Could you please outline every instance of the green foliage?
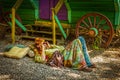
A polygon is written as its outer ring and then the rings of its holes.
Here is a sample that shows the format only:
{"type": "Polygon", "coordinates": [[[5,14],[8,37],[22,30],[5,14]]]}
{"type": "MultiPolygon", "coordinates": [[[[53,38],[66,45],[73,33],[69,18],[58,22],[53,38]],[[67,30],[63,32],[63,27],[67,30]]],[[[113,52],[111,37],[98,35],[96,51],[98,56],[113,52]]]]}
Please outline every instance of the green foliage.
{"type": "Polygon", "coordinates": [[[92,46],[94,50],[95,49],[97,50],[100,49],[101,40],[101,36],[97,35],[99,36],[96,36],[95,40],[92,46]]]}

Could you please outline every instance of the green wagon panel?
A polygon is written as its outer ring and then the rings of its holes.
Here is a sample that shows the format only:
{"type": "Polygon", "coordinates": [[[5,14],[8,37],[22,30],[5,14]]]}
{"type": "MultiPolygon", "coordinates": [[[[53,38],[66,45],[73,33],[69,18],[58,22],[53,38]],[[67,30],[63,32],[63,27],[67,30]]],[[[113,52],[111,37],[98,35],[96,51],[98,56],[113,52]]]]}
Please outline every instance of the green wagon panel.
{"type": "Polygon", "coordinates": [[[71,18],[73,24],[77,24],[75,23],[84,15],[88,13],[95,12],[97,12],[102,14],[108,17],[115,26],[115,11],[114,0],[91,0],[93,1],[89,0],[91,1],[87,0],[70,0],[69,3],[69,4],[71,8],[72,13],[71,11],[71,16],[72,20],[71,18]]]}
{"type": "Polygon", "coordinates": [[[22,20],[22,23],[25,24],[33,24],[35,20],[35,13],[34,9],[21,9],[21,8],[17,10],[17,12],[20,16],[22,20]]]}
{"type": "MultiPolygon", "coordinates": [[[[79,19],[84,15],[88,13],[94,12],[98,12],[108,17],[111,21],[113,25],[120,25],[120,0],[68,0],[68,4],[70,5],[70,10],[71,8],[69,19],[70,17],[71,22],[70,20],[70,23],[75,24],[76,24],[79,19]]],[[[39,11],[37,11],[35,12],[34,2],[32,5],[31,1],[34,1],[36,6],[40,5],[39,4],[39,0],[23,0],[23,1],[18,10],[17,9],[17,14],[20,15],[21,18],[23,22],[23,24],[33,24],[36,19],[36,17],[39,17],[34,15],[40,14],[38,12],[37,14],[35,13],[39,11]]],[[[4,7],[4,11],[10,11],[13,6],[17,0],[0,0],[1,5],[4,7]]]]}
{"type": "MultiPolygon", "coordinates": [[[[34,24],[35,18],[35,10],[34,6],[31,2],[31,0],[23,0],[23,1],[18,10],[17,11],[17,12],[20,16],[22,20],[22,23],[25,24],[34,24]]],[[[33,0],[38,7],[38,1],[40,0],[33,0]]]]}

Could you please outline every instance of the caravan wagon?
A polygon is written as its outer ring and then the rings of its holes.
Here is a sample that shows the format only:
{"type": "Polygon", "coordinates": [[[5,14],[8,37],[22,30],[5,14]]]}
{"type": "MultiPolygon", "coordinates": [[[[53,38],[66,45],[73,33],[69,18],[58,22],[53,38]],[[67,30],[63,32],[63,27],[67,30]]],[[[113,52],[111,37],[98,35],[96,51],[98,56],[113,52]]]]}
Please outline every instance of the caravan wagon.
{"type": "Polygon", "coordinates": [[[77,36],[76,37],[80,36],[84,36],[86,39],[87,43],[90,43],[98,45],[103,47],[107,47],[109,46],[111,42],[115,32],[118,27],[119,29],[120,23],[120,0],[0,0],[1,5],[0,8],[1,6],[4,14],[5,12],[4,18],[9,15],[12,15],[8,17],[11,19],[10,20],[6,19],[4,19],[6,21],[3,21],[3,16],[1,14],[0,23],[6,24],[10,26],[12,26],[12,38],[13,42],[15,41],[14,36],[15,38],[15,31],[15,26],[21,27],[17,29],[23,29],[22,30],[27,34],[23,35],[24,38],[33,38],[37,37],[33,34],[39,34],[39,37],[42,37],[46,39],[47,40],[52,41],[53,44],[55,44],[59,42],[59,38],[61,40],[65,40],[69,33],[73,33],[77,36]],[[11,11],[8,13],[6,12],[11,11]],[[61,36],[62,34],[62,38],[61,36]]]}

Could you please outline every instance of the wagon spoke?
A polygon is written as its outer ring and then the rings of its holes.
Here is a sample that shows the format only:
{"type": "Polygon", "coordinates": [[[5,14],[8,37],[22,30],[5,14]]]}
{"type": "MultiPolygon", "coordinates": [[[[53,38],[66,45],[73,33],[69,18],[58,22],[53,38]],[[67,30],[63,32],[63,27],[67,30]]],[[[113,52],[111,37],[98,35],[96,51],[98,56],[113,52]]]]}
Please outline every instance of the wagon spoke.
{"type": "Polygon", "coordinates": [[[77,27],[84,29],[86,27],[80,26],[77,27]]]}
{"type": "Polygon", "coordinates": [[[99,21],[97,24],[96,28],[98,28],[103,19],[101,17],[99,21]]]}
{"type": "Polygon", "coordinates": [[[93,26],[91,20],[89,16],[88,19],[88,20],[91,28],[93,26]]]}
{"type": "Polygon", "coordinates": [[[81,26],[79,26],[80,30],[79,28],[79,35],[82,34],[88,33],[88,28],[81,26]]]}
{"type": "Polygon", "coordinates": [[[94,27],[96,27],[96,16],[94,16],[94,27]]]}
{"type": "Polygon", "coordinates": [[[90,27],[89,26],[84,20],[82,22],[84,23],[86,27],[90,27]]]}
{"type": "Polygon", "coordinates": [[[102,44],[106,43],[105,39],[101,39],[102,44]]]}
{"type": "Polygon", "coordinates": [[[109,36],[105,34],[103,34],[102,37],[104,38],[108,38],[109,36]]]}

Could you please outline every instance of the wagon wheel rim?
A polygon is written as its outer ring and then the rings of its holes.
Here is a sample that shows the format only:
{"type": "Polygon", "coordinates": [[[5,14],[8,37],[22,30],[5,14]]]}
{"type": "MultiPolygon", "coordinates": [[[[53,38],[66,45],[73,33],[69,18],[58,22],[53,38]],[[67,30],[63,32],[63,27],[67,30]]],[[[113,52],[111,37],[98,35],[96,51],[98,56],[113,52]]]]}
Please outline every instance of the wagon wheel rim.
{"type": "Polygon", "coordinates": [[[89,13],[81,17],[78,21],[76,25],[76,32],[75,30],[76,34],[76,38],[77,37],[81,35],[89,37],[89,41],[88,38],[86,41],[89,45],[89,42],[93,44],[96,39],[96,38],[100,38],[99,39],[100,44],[99,47],[107,48],[110,44],[112,40],[114,32],[114,31],[111,21],[105,16],[99,13],[89,13]],[[80,30],[83,30],[83,33],[81,34],[82,31],[80,30]],[[92,33],[93,36],[91,36],[92,33]],[[91,34],[90,33],[91,30],[91,34]]]}
{"type": "MultiPolygon", "coordinates": [[[[10,16],[11,12],[7,11],[9,12],[5,12],[4,17],[4,23],[10,25],[11,26],[9,22],[12,22],[10,16]]],[[[17,24],[15,24],[16,28],[16,32],[14,32],[18,35],[22,34],[22,29],[20,27],[19,28],[17,24]]],[[[22,22],[22,21],[19,15],[17,14],[15,14],[15,18],[19,21],[22,22]]],[[[8,30],[10,28],[9,26],[8,30]]]]}

